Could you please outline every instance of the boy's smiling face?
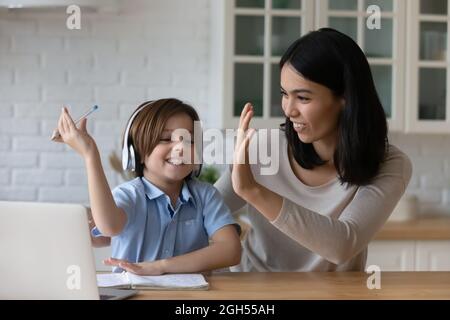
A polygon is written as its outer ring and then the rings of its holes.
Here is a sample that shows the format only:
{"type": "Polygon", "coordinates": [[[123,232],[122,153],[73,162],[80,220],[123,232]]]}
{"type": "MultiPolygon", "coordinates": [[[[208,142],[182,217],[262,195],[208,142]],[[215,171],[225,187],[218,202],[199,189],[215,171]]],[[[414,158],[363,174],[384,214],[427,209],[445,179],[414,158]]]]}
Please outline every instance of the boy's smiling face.
{"type": "Polygon", "coordinates": [[[193,158],[194,160],[194,148],[193,139],[194,123],[191,117],[184,113],[178,113],[169,118],[162,133],[158,144],[156,145],[151,154],[146,156],[144,163],[145,167],[143,176],[158,186],[163,186],[167,184],[182,183],[183,179],[191,173],[194,169],[193,158]]]}

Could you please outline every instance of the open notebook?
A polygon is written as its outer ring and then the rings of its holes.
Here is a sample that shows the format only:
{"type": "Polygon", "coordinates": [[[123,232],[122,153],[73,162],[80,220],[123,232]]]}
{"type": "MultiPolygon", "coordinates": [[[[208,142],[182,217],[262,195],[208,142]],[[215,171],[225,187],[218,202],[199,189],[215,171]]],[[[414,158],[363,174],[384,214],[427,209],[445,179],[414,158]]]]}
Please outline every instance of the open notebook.
{"type": "Polygon", "coordinates": [[[127,272],[115,273],[97,274],[97,283],[99,287],[120,288],[127,288],[153,290],[208,290],[209,285],[202,274],[171,274],[156,276],[140,276],[127,272]]]}

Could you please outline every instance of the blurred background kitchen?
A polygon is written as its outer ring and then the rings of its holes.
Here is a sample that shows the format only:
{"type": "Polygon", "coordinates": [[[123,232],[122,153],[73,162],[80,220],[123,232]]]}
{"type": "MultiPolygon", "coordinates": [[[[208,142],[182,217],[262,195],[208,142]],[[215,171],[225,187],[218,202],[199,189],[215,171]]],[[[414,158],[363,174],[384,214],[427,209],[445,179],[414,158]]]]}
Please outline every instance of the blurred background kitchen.
{"type": "MultiPolygon", "coordinates": [[[[370,245],[368,264],[377,264],[384,270],[450,270],[450,106],[448,72],[450,61],[448,55],[450,7],[447,0],[131,0],[0,0],[0,200],[88,203],[86,176],[81,158],[63,145],[50,142],[49,138],[56,124],[62,105],[69,105],[75,119],[95,103],[101,108],[88,119],[88,128],[98,143],[110,186],[113,187],[129,178],[119,172],[116,163],[120,150],[122,132],[130,113],[144,100],[166,97],[177,97],[190,103],[198,110],[205,128],[236,128],[239,112],[246,101],[252,101],[257,109],[253,125],[260,128],[277,128],[283,121],[280,104],[278,63],[280,56],[290,43],[301,35],[319,27],[330,26],[347,34],[357,41],[368,57],[379,94],[389,119],[390,141],[408,154],[413,163],[413,176],[406,193],[383,230],[370,245]],[[80,29],[68,29],[67,24],[75,12],[66,12],[67,6],[77,4],[81,9],[80,29]],[[381,29],[371,29],[378,18],[381,29]]],[[[204,180],[214,182],[223,165],[205,171],[204,180]]],[[[108,255],[107,249],[96,253],[98,257],[108,255]]]]}

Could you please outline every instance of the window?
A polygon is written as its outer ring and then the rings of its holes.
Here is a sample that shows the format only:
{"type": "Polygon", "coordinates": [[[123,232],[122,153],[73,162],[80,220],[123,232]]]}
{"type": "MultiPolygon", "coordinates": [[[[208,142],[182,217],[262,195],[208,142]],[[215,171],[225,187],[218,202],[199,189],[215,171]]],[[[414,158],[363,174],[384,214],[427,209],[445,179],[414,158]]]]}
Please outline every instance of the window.
{"type": "Polygon", "coordinates": [[[403,113],[405,49],[405,42],[403,34],[404,27],[405,1],[383,0],[344,0],[334,1],[320,0],[317,9],[319,16],[317,27],[328,26],[336,29],[352,37],[364,51],[369,62],[377,91],[389,122],[389,130],[402,130],[404,118],[403,113]],[[371,22],[375,11],[371,9],[374,4],[380,9],[380,29],[372,27],[371,22]]]}
{"type": "Polygon", "coordinates": [[[228,32],[230,33],[229,44],[226,48],[228,59],[229,76],[226,81],[228,89],[226,96],[230,97],[225,105],[224,120],[228,127],[236,127],[242,109],[246,102],[250,102],[254,105],[255,115],[252,123],[254,127],[276,128],[285,120],[281,109],[280,78],[278,64],[282,54],[292,42],[313,29],[314,0],[236,0],[229,1],[230,23],[228,32]]]}
{"type": "Polygon", "coordinates": [[[278,61],[291,42],[312,30],[322,27],[332,27],[345,33],[355,40],[367,56],[379,96],[386,113],[391,131],[446,133],[450,131],[450,85],[448,69],[449,63],[447,50],[450,9],[447,0],[257,0],[215,0],[212,5],[214,24],[212,50],[213,69],[211,102],[220,108],[220,112],[214,115],[217,126],[224,128],[237,128],[240,110],[248,100],[254,104],[256,113],[252,123],[252,127],[277,128],[284,120],[280,104],[278,61]],[[369,27],[374,14],[373,5],[380,9],[380,29],[369,27]]]}

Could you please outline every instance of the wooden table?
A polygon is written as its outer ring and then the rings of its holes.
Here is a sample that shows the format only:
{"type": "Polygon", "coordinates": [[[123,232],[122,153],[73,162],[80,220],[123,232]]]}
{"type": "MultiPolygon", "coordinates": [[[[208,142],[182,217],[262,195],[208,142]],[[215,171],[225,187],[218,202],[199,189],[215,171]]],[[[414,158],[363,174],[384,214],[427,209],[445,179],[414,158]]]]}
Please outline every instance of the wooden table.
{"type": "Polygon", "coordinates": [[[210,299],[225,300],[290,300],[313,299],[439,299],[450,300],[450,272],[381,272],[381,289],[375,289],[369,290],[366,285],[369,274],[358,272],[299,272],[297,273],[220,273],[207,276],[210,287],[208,291],[141,291],[132,299],[159,299],[176,300],[181,299],[186,300],[193,299],[206,300],[210,299]]]}

